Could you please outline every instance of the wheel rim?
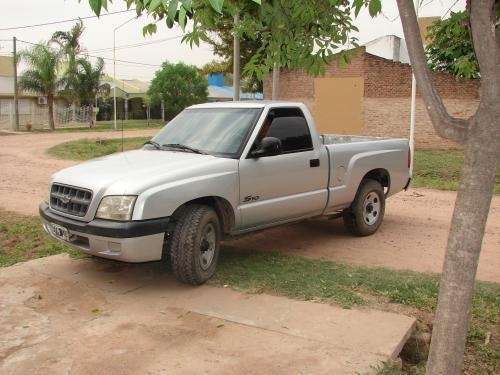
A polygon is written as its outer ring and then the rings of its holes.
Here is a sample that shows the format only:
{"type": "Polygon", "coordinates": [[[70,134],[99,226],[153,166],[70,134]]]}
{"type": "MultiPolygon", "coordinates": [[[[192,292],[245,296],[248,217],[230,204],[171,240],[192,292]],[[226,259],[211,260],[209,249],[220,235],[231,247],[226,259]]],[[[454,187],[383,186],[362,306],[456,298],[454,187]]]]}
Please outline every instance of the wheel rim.
{"type": "Polygon", "coordinates": [[[203,270],[207,270],[211,265],[215,254],[216,244],[216,233],[214,225],[210,223],[205,226],[201,240],[199,260],[200,260],[200,265],[203,270]]]}
{"type": "Polygon", "coordinates": [[[373,225],[377,222],[380,215],[380,209],[381,207],[380,198],[378,194],[374,192],[370,192],[365,198],[363,209],[363,216],[364,222],[368,225],[373,225]]]}

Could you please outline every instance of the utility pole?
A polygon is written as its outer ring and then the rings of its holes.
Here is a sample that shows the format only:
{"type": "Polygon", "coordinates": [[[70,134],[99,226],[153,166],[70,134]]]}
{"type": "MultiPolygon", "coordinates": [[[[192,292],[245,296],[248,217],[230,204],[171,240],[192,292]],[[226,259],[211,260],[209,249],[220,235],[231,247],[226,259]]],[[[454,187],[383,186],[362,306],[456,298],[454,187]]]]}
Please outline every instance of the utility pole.
{"type": "Polygon", "coordinates": [[[13,58],[14,92],[14,117],[13,130],[15,131],[19,131],[19,116],[18,97],[18,93],[17,70],[17,40],[15,36],[13,38],[13,58]]]}
{"type": "Polygon", "coordinates": [[[117,110],[116,89],[117,82],[116,79],[116,57],[115,44],[116,40],[115,31],[117,30],[114,30],[113,35],[113,109],[114,115],[113,128],[116,132],[117,128],[117,116],[116,112],[117,110]]]}
{"type": "Polygon", "coordinates": [[[134,16],[116,27],[113,30],[113,95],[114,117],[114,121],[113,126],[114,130],[117,130],[117,110],[116,89],[117,82],[116,79],[116,31],[123,26],[134,19],[138,17],[134,16]]]}
{"type": "Polygon", "coordinates": [[[162,124],[165,124],[165,106],[164,99],[161,99],[161,116],[162,124]]]}
{"type": "Polygon", "coordinates": [[[233,44],[233,101],[240,101],[240,41],[236,31],[236,27],[238,26],[239,22],[239,14],[237,11],[234,16],[233,44]]]}
{"type": "Polygon", "coordinates": [[[279,82],[280,70],[276,62],[275,64],[272,73],[272,100],[278,100],[279,92],[279,82]]]}
{"type": "MultiPolygon", "coordinates": [[[[412,75],[411,98],[411,104],[410,121],[409,144],[411,160],[410,165],[410,177],[412,177],[413,172],[414,148],[415,150],[414,141],[415,126],[416,112],[416,92],[417,88],[415,76],[413,72],[413,67],[412,70],[412,75]]],[[[418,0],[414,0],[414,5],[415,7],[417,22],[418,20],[419,3],[418,0]]]]}

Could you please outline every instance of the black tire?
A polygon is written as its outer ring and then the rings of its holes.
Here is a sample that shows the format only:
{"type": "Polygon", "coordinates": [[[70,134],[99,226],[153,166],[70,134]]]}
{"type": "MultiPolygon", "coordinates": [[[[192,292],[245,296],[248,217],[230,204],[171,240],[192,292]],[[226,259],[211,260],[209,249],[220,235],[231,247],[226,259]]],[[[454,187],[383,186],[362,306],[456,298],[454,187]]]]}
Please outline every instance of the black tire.
{"type": "Polygon", "coordinates": [[[366,236],[374,234],[377,231],[383,220],[385,209],[385,194],[382,186],[378,181],[367,179],[362,181],[359,187],[354,200],[351,205],[350,208],[345,211],[343,217],[345,228],[352,234],[359,236],[366,236]],[[372,198],[374,202],[379,202],[377,207],[374,211],[373,207],[376,205],[371,204],[372,210],[373,211],[369,212],[370,206],[370,202],[366,203],[367,197],[372,198]]]}
{"type": "Polygon", "coordinates": [[[202,284],[212,277],[215,271],[218,259],[220,246],[220,225],[218,216],[214,210],[208,206],[194,204],[181,208],[174,216],[176,224],[168,239],[167,250],[174,275],[180,282],[193,285],[198,285],[202,284]],[[213,228],[215,237],[214,252],[210,262],[205,263],[202,254],[208,250],[202,250],[211,244],[204,237],[206,230],[211,231],[210,227],[213,228]]]}

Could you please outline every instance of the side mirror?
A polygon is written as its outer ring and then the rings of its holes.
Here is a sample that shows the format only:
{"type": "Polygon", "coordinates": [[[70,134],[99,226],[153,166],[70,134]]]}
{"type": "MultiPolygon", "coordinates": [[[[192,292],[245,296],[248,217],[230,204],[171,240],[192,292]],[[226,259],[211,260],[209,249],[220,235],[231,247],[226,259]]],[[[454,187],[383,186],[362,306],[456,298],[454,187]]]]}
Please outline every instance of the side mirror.
{"type": "Polygon", "coordinates": [[[272,137],[264,137],[258,146],[258,147],[250,152],[250,157],[255,158],[278,155],[282,153],[282,149],[281,142],[278,138],[272,137]]]}

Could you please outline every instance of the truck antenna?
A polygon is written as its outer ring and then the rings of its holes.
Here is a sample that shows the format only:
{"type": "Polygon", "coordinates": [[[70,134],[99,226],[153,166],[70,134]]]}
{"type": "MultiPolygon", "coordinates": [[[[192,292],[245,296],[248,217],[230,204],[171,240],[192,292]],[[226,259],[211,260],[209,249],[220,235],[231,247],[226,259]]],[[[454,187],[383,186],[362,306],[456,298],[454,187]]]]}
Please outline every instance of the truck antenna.
{"type": "Polygon", "coordinates": [[[124,124],[123,117],[122,115],[121,122],[121,150],[123,153],[124,149],[124,124]]]}

